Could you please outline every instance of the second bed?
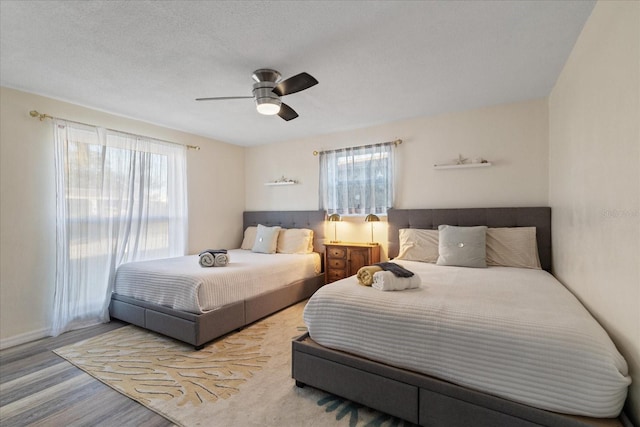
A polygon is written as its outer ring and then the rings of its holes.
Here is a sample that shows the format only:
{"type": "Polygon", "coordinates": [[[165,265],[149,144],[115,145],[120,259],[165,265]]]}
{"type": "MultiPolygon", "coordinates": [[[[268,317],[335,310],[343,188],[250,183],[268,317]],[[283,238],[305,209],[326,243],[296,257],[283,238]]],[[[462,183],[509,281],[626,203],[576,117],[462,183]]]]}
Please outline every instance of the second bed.
{"type": "Polygon", "coordinates": [[[313,252],[306,254],[276,254],[254,253],[250,250],[229,250],[230,263],[224,267],[203,268],[198,263],[198,255],[126,264],[119,267],[110,306],[111,317],[157,332],[193,345],[197,348],[218,337],[253,322],[310,296],[324,284],[320,253],[323,249],[325,212],[321,211],[257,211],[243,213],[243,230],[253,226],[276,226],[286,229],[308,229],[313,231],[313,252]]]}

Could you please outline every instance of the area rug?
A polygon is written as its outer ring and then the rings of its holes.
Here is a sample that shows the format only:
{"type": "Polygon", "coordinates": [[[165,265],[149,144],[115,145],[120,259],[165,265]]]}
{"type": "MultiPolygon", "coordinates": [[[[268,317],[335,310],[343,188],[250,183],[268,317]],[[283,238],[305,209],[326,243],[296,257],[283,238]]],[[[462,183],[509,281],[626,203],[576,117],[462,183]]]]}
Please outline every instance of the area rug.
{"type": "Polygon", "coordinates": [[[351,426],[408,426],[412,424],[310,387],[298,388],[291,377],[291,340],[303,332],[302,311],[305,303],[299,303],[251,325],[244,329],[215,341],[198,352],[193,347],[160,335],[130,325],[81,342],[54,350],[58,355],[119,392],[142,404],[180,426],[351,426]]]}

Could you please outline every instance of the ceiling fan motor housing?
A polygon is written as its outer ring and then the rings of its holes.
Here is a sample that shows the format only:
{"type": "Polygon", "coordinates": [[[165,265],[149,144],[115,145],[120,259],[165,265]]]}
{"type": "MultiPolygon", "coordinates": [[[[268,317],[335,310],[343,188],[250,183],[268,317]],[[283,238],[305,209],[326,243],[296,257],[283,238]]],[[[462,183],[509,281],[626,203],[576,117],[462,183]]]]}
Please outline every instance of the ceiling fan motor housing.
{"type": "Polygon", "coordinates": [[[280,111],[281,101],[279,96],[273,92],[273,90],[281,76],[277,71],[269,69],[259,69],[254,72],[252,76],[256,82],[253,86],[253,93],[258,111],[262,114],[271,115],[275,115],[280,111]]]}
{"type": "Polygon", "coordinates": [[[271,82],[276,83],[281,78],[281,74],[277,71],[272,69],[268,69],[258,69],[252,74],[252,78],[257,82],[271,82]]]}

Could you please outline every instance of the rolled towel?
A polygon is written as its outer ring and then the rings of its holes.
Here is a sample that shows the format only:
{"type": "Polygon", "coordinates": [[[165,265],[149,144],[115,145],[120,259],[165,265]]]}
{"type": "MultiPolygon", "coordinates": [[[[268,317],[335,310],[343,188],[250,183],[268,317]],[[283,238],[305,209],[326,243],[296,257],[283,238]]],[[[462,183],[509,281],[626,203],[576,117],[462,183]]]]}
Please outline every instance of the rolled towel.
{"type": "Polygon", "coordinates": [[[223,267],[227,265],[229,263],[230,259],[228,254],[224,253],[216,253],[214,259],[214,267],[223,267]]]}
{"type": "Polygon", "coordinates": [[[390,271],[380,271],[375,273],[374,272],[372,287],[378,290],[385,291],[394,291],[417,288],[420,287],[421,281],[419,275],[414,275],[410,277],[399,277],[395,275],[390,271]]]}
{"type": "Polygon", "coordinates": [[[367,286],[371,286],[373,282],[373,274],[382,270],[381,266],[372,265],[370,266],[366,266],[362,267],[358,270],[357,275],[358,282],[362,285],[367,286]]]}
{"type": "Polygon", "coordinates": [[[199,257],[199,264],[203,267],[213,267],[215,263],[215,256],[212,254],[208,252],[203,252],[199,257]]]}

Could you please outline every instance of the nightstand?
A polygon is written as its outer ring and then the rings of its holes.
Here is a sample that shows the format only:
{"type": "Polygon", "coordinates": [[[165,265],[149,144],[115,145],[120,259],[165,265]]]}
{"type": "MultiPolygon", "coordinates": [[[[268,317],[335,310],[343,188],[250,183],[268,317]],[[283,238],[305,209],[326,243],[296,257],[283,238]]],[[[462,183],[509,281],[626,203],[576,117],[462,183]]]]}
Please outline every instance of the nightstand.
{"type": "Polygon", "coordinates": [[[368,243],[364,244],[354,243],[325,243],[325,267],[326,283],[330,283],[356,274],[361,267],[373,264],[380,262],[380,246],[376,243],[368,243]]]}

